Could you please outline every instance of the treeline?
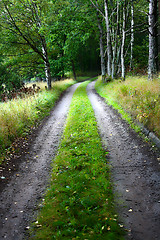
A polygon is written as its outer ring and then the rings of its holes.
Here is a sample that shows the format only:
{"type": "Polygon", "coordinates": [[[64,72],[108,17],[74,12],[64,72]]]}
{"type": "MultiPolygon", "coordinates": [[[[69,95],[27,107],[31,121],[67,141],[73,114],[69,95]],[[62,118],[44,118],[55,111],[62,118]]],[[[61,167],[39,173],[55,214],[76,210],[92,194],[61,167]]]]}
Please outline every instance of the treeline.
{"type": "Polygon", "coordinates": [[[148,67],[148,78],[153,79],[157,75],[158,71],[158,44],[160,48],[160,37],[158,33],[158,24],[160,21],[158,18],[158,11],[160,14],[160,3],[156,0],[143,1],[143,0],[138,1],[134,0],[124,0],[120,1],[108,0],[101,1],[97,0],[90,0],[97,13],[97,20],[99,29],[100,43],[101,69],[102,75],[104,79],[106,76],[113,79],[121,74],[122,81],[126,79],[125,78],[126,70],[131,71],[137,68],[144,68],[148,67]],[[104,33],[105,31],[105,39],[103,40],[104,33]]]}
{"type": "Polygon", "coordinates": [[[51,80],[63,78],[66,73],[72,71],[75,79],[77,72],[93,71],[98,72],[100,71],[99,61],[98,40],[95,29],[93,27],[94,16],[92,14],[83,2],[84,1],[68,1],[62,0],[56,1],[42,0],[44,1],[36,0],[37,1],[27,0],[23,1],[19,0],[2,0],[0,3],[0,28],[1,32],[0,37],[0,84],[5,83],[8,88],[19,87],[22,80],[27,80],[35,77],[42,80],[46,78],[49,90],[51,87],[51,80]]]}
{"type": "Polygon", "coordinates": [[[149,70],[149,77],[151,80],[158,70],[158,5],[157,0],[150,0],[149,3],[144,0],[109,0],[44,0],[0,0],[0,7],[0,87],[2,91],[3,83],[9,89],[20,87],[22,82],[29,80],[34,77],[40,80],[46,79],[49,90],[51,87],[51,81],[58,78],[59,79],[63,78],[67,72],[72,72],[75,79],[78,72],[84,72],[88,71],[100,73],[100,66],[103,77],[114,78],[121,75],[124,80],[126,71],[140,72],[149,70]]]}

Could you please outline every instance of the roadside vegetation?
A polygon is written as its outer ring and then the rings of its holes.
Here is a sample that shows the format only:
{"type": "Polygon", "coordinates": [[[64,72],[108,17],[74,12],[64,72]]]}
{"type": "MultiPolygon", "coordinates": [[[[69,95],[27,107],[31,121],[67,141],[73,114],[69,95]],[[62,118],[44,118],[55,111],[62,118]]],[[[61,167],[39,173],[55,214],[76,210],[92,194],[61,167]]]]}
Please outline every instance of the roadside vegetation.
{"type": "Polygon", "coordinates": [[[110,169],[107,163],[107,154],[102,147],[101,140],[98,133],[96,119],[95,121],[94,113],[86,92],[86,87],[89,82],[88,80],[80,85],[74,93],[68,116],[66,125],[61,143],[56,157],[53,161],[52,178],[44,200],[39,214],[37,220],[33,225],[31,233],[31,239],[73,239],[101,239],[116,240],[124,239],[124,232],[123,225],[118,223],[118,218],[114,210],[114,202],[112,189],[113,185],[110,181],[110,169]]]}
{"type": "Polygon", "coordinates": [[[95,85],[96,90],[102,97],[106,99],[106,101],[121,113],[123,118],[125,118],[137,131],[140,130],[133,122],[132,120],[136,120],[140,122],[151,131],[153,131],[156,135],[160,137],[160,97],[160,78],[156,79],[152,81],[148,81],[146,76],[141,77],[128,76],[125,81],[116,80],[111,82],[107,83],[102,82],[101,78],[99,78],[95,85]]]}
{"type": "Polygon", "coordinates": [[[76,82],[71,79],[70,80],[58,81],[54,83],[51,91],[44,90],[45,88],[44,83],[36,84],[41,86],[42,91],[32,96],[27,96],[27,95],[23,98],[14,99],[10,101],[1,103],[0,104],[0,159],[1,164],[4,158],[4,155],[15,139],[19,137],[24,136],[28,133],[30,129],[34,127],[44,116],[48,115],[51,109],[62,93],[65,90],[70,86],[76,82]]]}

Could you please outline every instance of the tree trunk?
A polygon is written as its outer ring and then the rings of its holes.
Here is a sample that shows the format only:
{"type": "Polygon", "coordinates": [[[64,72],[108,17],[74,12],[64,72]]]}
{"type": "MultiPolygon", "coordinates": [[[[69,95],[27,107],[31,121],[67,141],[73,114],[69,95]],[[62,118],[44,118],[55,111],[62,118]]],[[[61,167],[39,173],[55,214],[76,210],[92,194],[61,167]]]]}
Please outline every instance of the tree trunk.
{"type": "Polygon", "coordinates": [[[51,76],[50,69],[50,65],[48,57],[47,49],[45,40],[46,39],[42,38],[42,51],[44,59],[45,70],[45,74],[47,83],[48,90],[51,90],[51,76]]]}
{"type": "Polygon", "coordinates": [[[160,0],[158,2],[158,52],[160,55],[160,0]]]}
{"type": "MultiPolygon", "coordinates": [[[[117,75],[116,67],[115,65],[117,52],[118,48],[117,50],[117,44],[118,40],[117,39],[119,27],[119,3],[117,0],[117,10],[116,25],[117,23],[116,31],[113,30],[112,32],[113,32],[112,34],[114,37],[112,41],[114,42],[114,46],[112,47],[113,51],[112,49],[113,54],[112,63],[112,76],[113,80],[116,74],[117,75]]],[[[117,57],[118,59],[118,56],[117,57]]]]}
{"type": "Polygon", "coordinates": [[[121,76],[122,80],[125,80],[125,70],[124,55],[125,40],[125,29],[126,21],[125,4],[124,2],[123,11],[123,20],[122,33],[122,37],[121,52],[121,68],[122,72],[121,76]]]}
{"type": "Polygon", "coordinates": [[[121,58],[120,60],[121,56],[120,57],[121,53],[121,45],[120,45],[117,50],[117,54],[116,65],[116,75],[119,76],[121,71],[121,58]]]}
{"type": "MultiPolygon", "coordinates": [[[[48,57],[47,47],[46,40],[44,36],[40,34],[41,41],[42,45],[42,51],[44,63],[45,69],[45,73],[47,84],[48,90],[51,90],[51,78],[50,65],[48,57]]],[[[33,8],[36,20],[36,24],[39,29],[40,29],[42,25],[41,20],[40,20],[38,11],[37,6],[33,1],[31,1],[33,8]]]]}
{"type": "Polygon", "coordinates": [[[133,52],[134,38],[134,13],[133,0],[131,2],[131,48],[130,63],[130,72],[133,68],[133,52]]]}
{"type": "Polygon", "coordinates": [[[101,64],[101,71],[102,79],[104,79],[106,74],[105,65],[104,53],[103,38],[103,33],[102,24],[101,24],[98,11],[97,12],[98,27],[99,28],[100,36],[100,50],[101,64]]]}
{"type": "MultiPolygon", "coordinates": [[[[116,54],[117,46],[116,41],[113,47],[112,46],[113,51],[112,64],[112,70],[111,68],[112,74],[111,72],[112,79],[114,79],[115,73],[115,64],[116,54]]],[[[114,35],[116,34],[114,33],[113,33],[114,35]]]]}
{"type": "Polygon", "coordinates": [[[112,49],[111,45],[110,30],[109,22],[108,11],[108,1],[106,0],[104,0],[105,14],[105,20],[107,32],[107,72],[108,76],[111,76],[112,74],[111,66],[112,60],[112,49]]]}
{"type": "Polygon", "coordinates": [[[157,52],[157,46],[156,41],[157,35],[156,37],[157,31],[156,32],[157,25],[157,21],[156,23],[157,15],[157,0],[149,0],[149,15],[148,19],[149,23],[149,52],[148,69],[148,80],[153,80],[154,77],[157,73],[157,66],[158,59],[157,52]]]}

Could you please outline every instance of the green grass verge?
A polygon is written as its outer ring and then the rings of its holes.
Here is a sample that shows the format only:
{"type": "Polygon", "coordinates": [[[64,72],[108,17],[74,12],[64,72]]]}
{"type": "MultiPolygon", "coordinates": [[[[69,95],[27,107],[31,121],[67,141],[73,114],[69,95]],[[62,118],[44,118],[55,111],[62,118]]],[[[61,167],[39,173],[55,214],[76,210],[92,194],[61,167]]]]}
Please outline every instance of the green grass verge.
{"type": "Polygon", "coordinates": [[[123,118],[127,120],[132,127],[137,131],[140,131],[140,127],[133,123],[137,121],[140,122],[151,131],[153,131],[156,135],[160,137],[160,107],[159,109],[160,103],[160,78],[155,79],[152,81],[148,81],[146,77],[144,76],[139,77],[135,76],[128,76],[124,82],[116,80],[107,84],[102,82],[100,78],[98,80],[95,85],[96,90],[102,97],[106,99],[107,102],[120,112],[123,118]]]}
{"type": "Polygon", "coordinates": [[[135,131],[139,133],[141,132],[141,128],[136,124],[134,122],[132,117],[130,113],[126,111],[126,109],[122,107],[122,106],[118,100],[117,97],[117,88],[116,88],[119,83],[118,81],[116,82],[117,81],[107,83],[103,82],[100,77],[99,78],[95,84],[95,88],[97,92],[100,96],[104,98],[109,105],[113,106],[114,109],[119,110],[117,111],[121,114],[122,118],[126,120],[135,131]]]}
{"type": "Polygon", "coordinates": [[[0,103],[0,165],[3,161],[7,150],[11,146],[14,140],[19,137],[26,135],[30,129],[34,127],[44,116],[48,115],[51,109],[62,93],[65,90],[70,86],[75,83],[73,80],[64,80],[66,81],[61,81],[53,83],[52,91],[42,91],[36,95],[27,97],[23,99],[17,99],[4,103],[0,103]]]}
{"type": "Polygon", "coordinates": [[[107,152],[103,151],[101,140],[98,133],[96,119],[95,121],[94,113],[86,92],[88,81],[81,84],[74,94],[73,97],[66,126],[57,156],[54,160],[53,165],[52,179],[36,223],[33,224],[33,230],[31,239],[58,239],[56,240],[75,239],[98,239],[119,240],[124,239],[124,233],[123,226],[118,223],[117,216],[114,210],[112,184],[110,181],[110,170],[107,164],[107,152]]]}

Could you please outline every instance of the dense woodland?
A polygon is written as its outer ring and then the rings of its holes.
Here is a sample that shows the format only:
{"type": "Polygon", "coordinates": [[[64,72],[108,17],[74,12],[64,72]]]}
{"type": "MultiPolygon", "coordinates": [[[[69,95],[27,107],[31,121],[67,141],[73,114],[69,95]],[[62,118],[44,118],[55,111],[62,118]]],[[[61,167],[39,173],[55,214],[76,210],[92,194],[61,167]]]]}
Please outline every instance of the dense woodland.
{"type": "Polygon", "coordinates": [[[46,80],[49,90],[51,87],[51,82],[63,78],[72,71],[74,79],[79,74],[86,72],[90,72],[94,74],[101,74],[104,80],[120,77],[124,80],[126,73],[139,74],[148,74],[148,79],[153,79],[158,72],[158,61],[160,49],[160,28],[158,28],[160,21],[158,13],[160,12],[160,2],[154,0],[86,0],[0,0],[0,7],[0,91],[4,91],[4,84],[7,89],[20,88],[23,82],[30,81],[31,79],[42,80],[46,80]]]}

